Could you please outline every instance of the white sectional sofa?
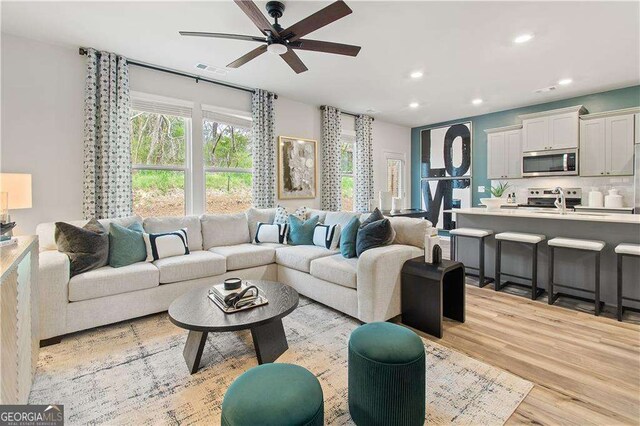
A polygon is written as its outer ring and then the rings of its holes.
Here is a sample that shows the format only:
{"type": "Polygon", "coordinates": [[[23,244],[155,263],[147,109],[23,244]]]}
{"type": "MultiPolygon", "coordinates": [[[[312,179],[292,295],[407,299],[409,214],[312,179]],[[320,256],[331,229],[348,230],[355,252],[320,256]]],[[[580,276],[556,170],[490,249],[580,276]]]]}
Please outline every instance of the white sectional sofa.
{"type": "MultiPolygon", "coordinates": [[[[162,259],[149,263],[142,262],[120,268],[102,267],[70,278],[68,256],[57,251],[54,236],[55,224],[47,223],[38,225],[37,231],[40,241],[40,292],[41,340],[51,339],[73,332],[167,310],[173,300],[188,290],[210,286],[228,277],[279,281],[291,286],[304,295],[365,322],[386,320],[400,314],[400,272],[405,260],[424,254],[424,235],[415,235],[416,228],[429,232],[430,222],[416,223],[420,219],[391,218],[392,226],[396,232],[395,244],[366,251],[359,258],[347,259],[338,252],[315,246],[294,246],[269,243],[251,244],[257,221],[268,222],[273,220],[275,209],[250,209],[247,213],[142,219],[135,217],[100,221],[107,230],[112,220],[126,227],[134,221],[141,221],[146,231],[152,233],[187,228],[190,255],[162,259]]],[[[308,214],[319,214],[325,223],[345,223],[357,213],[312,211],[308,214]]],[[[68,223],[83,226],[87,221],[75,221],[68,223]]]]}

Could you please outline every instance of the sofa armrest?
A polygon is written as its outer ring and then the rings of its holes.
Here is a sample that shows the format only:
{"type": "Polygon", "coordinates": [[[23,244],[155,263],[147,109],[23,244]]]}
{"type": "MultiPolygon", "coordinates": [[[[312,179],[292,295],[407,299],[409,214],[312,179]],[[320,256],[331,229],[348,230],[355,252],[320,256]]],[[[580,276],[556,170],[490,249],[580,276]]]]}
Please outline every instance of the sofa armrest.
{"type": "Polygon", "coordinates": [[[68,286],[70,278],[70,263],[67,255],[54,250],[42,251],[39,256],[39,304],[41,340],[47,339],[65,334],[68,299],[68,286]]]}
{"type": "Polygon", "coordinates": [[[371,249],[364,252],[358,260],[357,275],[358,317],[363,322],[383,321],[401,314],[400,297],[401,270],[407,260],[424,255],[424,251],[413,246],[393,244],[387,246],[371,249]]]}

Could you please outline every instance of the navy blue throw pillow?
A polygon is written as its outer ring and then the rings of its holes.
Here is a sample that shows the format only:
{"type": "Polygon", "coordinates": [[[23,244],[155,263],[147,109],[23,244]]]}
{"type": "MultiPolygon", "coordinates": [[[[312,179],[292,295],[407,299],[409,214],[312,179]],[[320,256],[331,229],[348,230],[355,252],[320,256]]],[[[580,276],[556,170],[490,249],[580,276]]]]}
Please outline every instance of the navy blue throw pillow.
{"type": "Polygon", "coordinates": [[[358,257],[367,250],[377,247],[387,245],[390,239],[392,232],[390,221],[386,219],[375,221],[360,227],[357,233],[356,246],[356,252],[358,257]]]}

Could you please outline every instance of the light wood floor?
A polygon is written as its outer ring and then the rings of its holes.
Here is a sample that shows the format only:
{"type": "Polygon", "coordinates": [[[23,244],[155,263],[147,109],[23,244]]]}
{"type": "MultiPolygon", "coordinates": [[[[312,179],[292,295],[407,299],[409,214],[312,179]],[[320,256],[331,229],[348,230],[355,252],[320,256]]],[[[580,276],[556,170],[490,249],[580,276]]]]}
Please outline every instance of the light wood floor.
{"type": "Polygon", "coordinates": [[[446,320],[444,327],[444,337],[439,339],[420,333],[425,337],[477,359],[505,370],[533,382],[535,386],[509,420],[507,424],[578,424],[583,425],[640,424],[640,324],[620,323],[612,318],[596,317],[591,314],[544,303],[505,293],[496,293],[490,285],[482,289],[467,285],[467,316],[464,324],[446,320]]]}

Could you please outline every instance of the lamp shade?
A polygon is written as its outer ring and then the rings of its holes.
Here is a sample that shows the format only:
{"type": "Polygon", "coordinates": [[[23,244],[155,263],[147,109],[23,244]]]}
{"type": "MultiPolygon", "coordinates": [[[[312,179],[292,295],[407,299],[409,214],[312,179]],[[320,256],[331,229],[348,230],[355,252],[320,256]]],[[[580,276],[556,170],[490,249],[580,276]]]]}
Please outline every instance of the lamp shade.
{"type": "Polygon", "coordinates": [[[0,192],[4,192],[8,193],[8,207],[10,210],[32,208],[32,178],[31,174],[13,173],[0,173],[0,192]]]}

